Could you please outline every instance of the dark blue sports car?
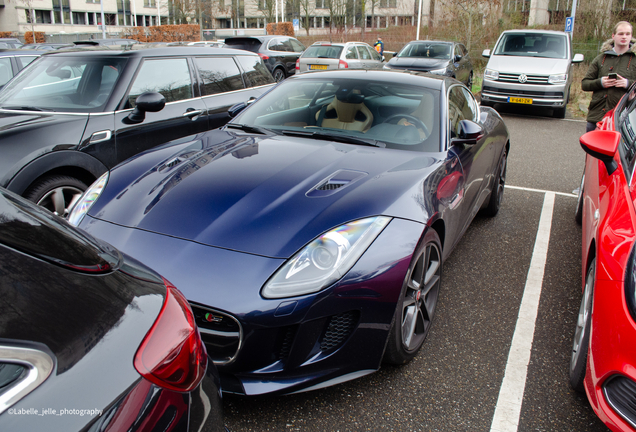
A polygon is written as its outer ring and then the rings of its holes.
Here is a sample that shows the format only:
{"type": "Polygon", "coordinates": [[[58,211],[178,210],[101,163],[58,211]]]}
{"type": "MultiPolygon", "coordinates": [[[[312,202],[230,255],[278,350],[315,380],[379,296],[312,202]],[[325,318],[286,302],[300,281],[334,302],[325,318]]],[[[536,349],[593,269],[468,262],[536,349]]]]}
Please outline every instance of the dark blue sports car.
{"type": "Polygon", "coordinates": [[[479,106],[466,86],[451,78],[405,72],[344,70],[303,74],[284,81],[247,108],[243,104],[233,107],[234,120],[224,128],[174,141],[125,162],[95,182],[75,207],[69,220],[157,270],[179,287],[190,301],[209,354],[220,371],[223,391],[249,395],[299,392],[336,384],[377,371],[383,361],[399,365],[410,361],[418,353],[430,329],[438,297],[443,263],[480,209],[492,217],[498,212],[503,196],[509,140],[508,130],[495,110],[479,106]]]}

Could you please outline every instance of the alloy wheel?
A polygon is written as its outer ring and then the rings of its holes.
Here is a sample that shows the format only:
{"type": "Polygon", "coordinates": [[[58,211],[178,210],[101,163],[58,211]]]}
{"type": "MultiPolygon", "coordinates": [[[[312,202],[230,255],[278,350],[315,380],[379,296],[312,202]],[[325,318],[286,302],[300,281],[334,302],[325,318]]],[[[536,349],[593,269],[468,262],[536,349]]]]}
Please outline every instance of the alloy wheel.
{"type": "Polygon", "coordinates": [[[401,331],[403,347],[408,351],[417,350],[422,344],[430,328],[434,314],[440,287],[441,263],[441,256],[440,251],[436,244],[431,242],[422,250],[416,262],[408,276],[407,288],[403,297],[401,331]]]}
{"type": "Polygon", "coordinates": [[[71,186],[63,186],[52,189],[41,197],[37,204],[46,208],[53,213],[59,216],[66,218],[69,214],[70,210],[83,193],[81,189],[71,186]]]}

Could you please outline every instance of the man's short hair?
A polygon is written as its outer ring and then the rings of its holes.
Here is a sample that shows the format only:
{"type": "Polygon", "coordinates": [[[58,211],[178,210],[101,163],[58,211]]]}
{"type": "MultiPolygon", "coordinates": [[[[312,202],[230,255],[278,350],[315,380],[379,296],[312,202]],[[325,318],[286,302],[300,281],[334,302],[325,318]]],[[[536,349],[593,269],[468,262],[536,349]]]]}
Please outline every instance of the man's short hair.
{"type": "Polygon", "coordinates": [[[631,23],[627,21],[620,21],[614,26],[612,34],[614,35],[617,33],[618,29],[619,26],[624,25],[628,25],[632,31],[633,34],[633,27],[631,23]]]}

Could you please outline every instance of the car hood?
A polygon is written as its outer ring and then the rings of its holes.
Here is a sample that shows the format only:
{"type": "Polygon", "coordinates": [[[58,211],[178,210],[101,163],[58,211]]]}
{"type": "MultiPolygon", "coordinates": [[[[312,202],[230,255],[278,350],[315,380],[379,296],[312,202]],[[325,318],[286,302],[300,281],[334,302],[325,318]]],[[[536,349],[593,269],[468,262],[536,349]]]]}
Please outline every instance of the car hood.
{"type": "Polygon", "coordinates": [[[256,136],[218,130],[180,140],[130,160],[112,171],[108,184],[90,212],[92,217],[124,226],[189,240],[206,245],[275,258],[287,258],[320,234],[349,221],[381,214],[424,222],[428,219],[424,179],[444,161],[437,158],[440,154],[429,154],[280,136],[256,136]]]}
{"type": "Polygon", "coordinates": [[[444,60],[429,58],[407,57],[401,58],[397,57],[389,60],[389,66],[392,66],[400,68],[414,68],[426,70],[437,69],[443,68],[447,66],[450,60],[444,60]]]}
{"type": "Polygon", "coordinates": [[[534,57],[510,56],[495,55],[490,57],[486,68],[506,73],[522,73],[536,75],[546,75],[566,73],[569,63],[569,59],[561,59],[534,57]]]}

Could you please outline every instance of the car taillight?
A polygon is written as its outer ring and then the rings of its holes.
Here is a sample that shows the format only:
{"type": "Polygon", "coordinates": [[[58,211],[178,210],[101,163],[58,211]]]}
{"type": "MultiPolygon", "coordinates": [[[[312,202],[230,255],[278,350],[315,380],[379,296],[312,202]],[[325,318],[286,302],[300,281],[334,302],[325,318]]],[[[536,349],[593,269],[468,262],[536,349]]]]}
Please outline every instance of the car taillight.
{"type": "Polygon", "coordinates": [[[296,71],[297,70],[301,69],[299,67],[299,59],[297,59],[295,67],[296,71]]]}
{"type": "Polygon", "coordinates": [[[269,56],[259,53],[258,55],[264,60],[268,60],[269,58],[269,56]]]}
{"type": "Polygon", "coordinates": [[[167,290],[163,306],[155,322],[138,349],[134,361],[134,365],[137,371],[147,380],[161,387],[181,392],[187,392],[193,390],[200,382],[205,374],[207,367],[207,353],[203,344],[191,309],[186,299],[174,286],[164,279],[167,290]]]}
{"type": "Polygon", "coordinates": [[[338,68],[341,69],[349,68],[348,67],[348,63],[342,60],[339,60],[339,64],[338,68]]]}

